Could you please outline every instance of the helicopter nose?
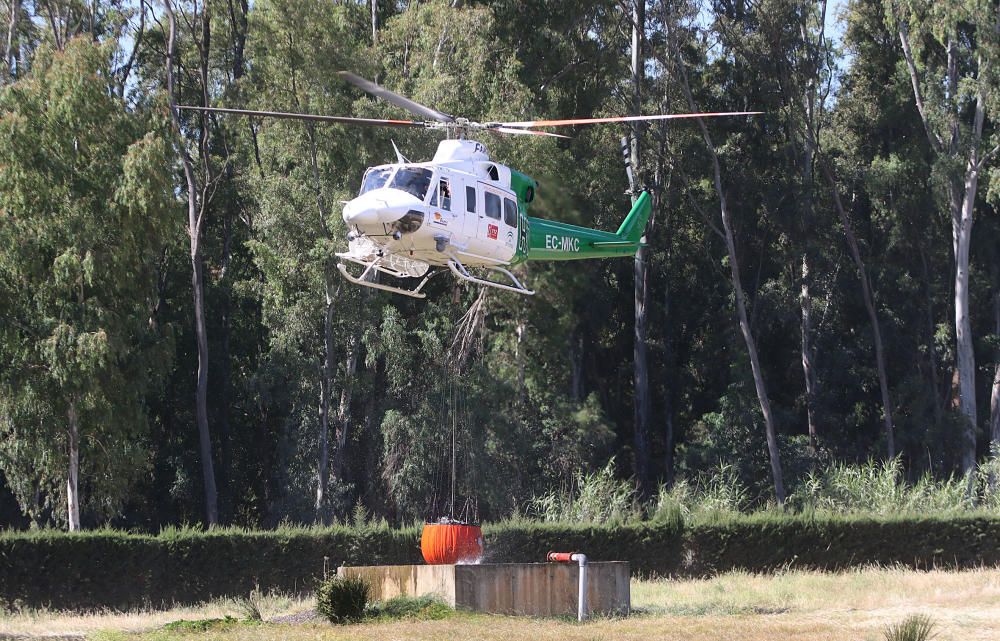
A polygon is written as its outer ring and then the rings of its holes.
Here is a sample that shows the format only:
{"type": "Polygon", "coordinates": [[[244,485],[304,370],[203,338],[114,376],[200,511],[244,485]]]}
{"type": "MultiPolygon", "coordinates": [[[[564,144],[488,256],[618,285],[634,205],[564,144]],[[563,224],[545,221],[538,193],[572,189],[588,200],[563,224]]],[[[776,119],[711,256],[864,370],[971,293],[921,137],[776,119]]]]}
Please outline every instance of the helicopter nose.
{"type": "Polygon", "coordinates": [[[353,208],[351,202],[343,208],[343,218],[346,223],[353,225],[371,225],[380,223],[380,209],[375,207],[370,207],[354,206],[353,208]]]}
{"type": "Polygon", "coordinates": [[[390,193],[383,197],[373,197],[368,193],[345,204],[342,215],[345,222],[351,225],[375,225],[393,222],[403,217],[407,211],[415,206],[416,199],[408,197],[402,198],[391,198],[395,195],[390,193]]]}

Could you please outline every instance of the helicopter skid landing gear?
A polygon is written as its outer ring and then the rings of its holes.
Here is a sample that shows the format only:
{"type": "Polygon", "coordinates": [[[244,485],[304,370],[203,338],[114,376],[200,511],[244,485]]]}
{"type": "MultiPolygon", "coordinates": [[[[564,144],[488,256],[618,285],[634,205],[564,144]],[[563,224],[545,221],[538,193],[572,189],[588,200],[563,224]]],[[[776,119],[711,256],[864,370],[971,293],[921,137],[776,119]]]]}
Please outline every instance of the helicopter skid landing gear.
{"type": "Polygon", "coordinates": [[[448,261],[448,265],[451,271],[460,279],[473,283],[519,293],[525,295],[534,295],[535,292],[526,288],[509,270],[499,266],[483,266],[483,268],[500,274],[510,279],[513,285],[509,285],[477,277],[470,274],[466,268],[458,259],[451,257],[448,261]]]}
{"type": "Polygon", "coordinates": [[[367,267],[360,277],[353,277],[342,262],[336,266],[344,278],[353,283],[362,286],[391,292],[415,298],[422,299],[427,296],[421,290],[434,273],[425,275],[415,289],[409,290],[366,280],[373,271],[377,270],[396,277],[403,277],[407,276],[381,266],[381,257],[370,263],[368,263],[348,258],[347,259],[367,267]]]}

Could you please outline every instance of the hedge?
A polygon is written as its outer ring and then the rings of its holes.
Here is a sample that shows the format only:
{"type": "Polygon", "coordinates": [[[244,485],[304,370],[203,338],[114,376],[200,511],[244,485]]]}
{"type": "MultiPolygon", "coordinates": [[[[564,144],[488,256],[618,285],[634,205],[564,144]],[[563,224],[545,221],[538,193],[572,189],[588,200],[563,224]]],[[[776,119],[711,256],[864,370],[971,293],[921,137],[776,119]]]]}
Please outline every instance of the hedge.
{"type": "MultiPolygon", "coordinates": [[[[110,531],[97,531],[72,534],[48,531],[0,533],[0,608],[41,607],[64,609],[159,607],[176,603],[194,603],[221,596],[245,596],[254,588],[299,593],[312,591],[325,571],[343,564],[356,565],[420,563],[418,529],[332,527],[251,532],[236,530],[169,530],[156,536],[110,531]]],[[[620,525],[598,526],[512,522],[484,526],[487,562],[539,562],[549,550],[584,551],[592,560],[628,560],[635,576],[701,576],[737,569],[763,573],[785,568],[836,570],[865,565],[898,565],[919,569],[938,567],[959,568],[1000,565],[1000,517],[986,516],[881,519],[833,517],[815,518],[764,515],[711,524],[689,525],[643,522],[620,525]]]]}

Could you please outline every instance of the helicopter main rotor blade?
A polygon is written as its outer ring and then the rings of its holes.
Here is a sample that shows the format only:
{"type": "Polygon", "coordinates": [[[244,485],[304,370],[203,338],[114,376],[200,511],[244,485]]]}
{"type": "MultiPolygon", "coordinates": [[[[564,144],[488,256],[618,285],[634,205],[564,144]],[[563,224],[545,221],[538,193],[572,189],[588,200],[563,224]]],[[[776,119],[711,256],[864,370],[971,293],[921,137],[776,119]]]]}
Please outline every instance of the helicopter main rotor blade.
{"type": "Polygon", "coordinates": [[[313,121],[374,126],[409,127],[418,127],[425,128],[433,124],[419,121],[363,118],[296,113],[249,110],[225,108],[192,106],[178,105],[179,109],[217,113],[227,113],[240,115],[266,117],[284,119],[309,120],[313,121]]]}
{"type": "Polygon", "coordinates": [[[764,112],[713,112],[708,113],[661,114],[655,115],[594,118],[567,119],[557,120],[540,120],[498,123],[503,127],[526,128],[564,126],[606,123],[663,120],[729,116],[758,115],[764,112]]]}
{"type": "Polygon", "coordinates": [[[382,87],[373,82],[347,71],[341,71],[337,74],[343,79],[369,93],[423,117],[450,124],[456,120],[453,116],[440,112],[382,87]]]}
{"type": "Polygon", "coordinates": [[[485,129],[488,131],[506,134],[521,135],[531,135],[564,138],[568,139],[572,137],[569,136],[547,132],[516,128],[504,127],[492,127],[485,129]]]}

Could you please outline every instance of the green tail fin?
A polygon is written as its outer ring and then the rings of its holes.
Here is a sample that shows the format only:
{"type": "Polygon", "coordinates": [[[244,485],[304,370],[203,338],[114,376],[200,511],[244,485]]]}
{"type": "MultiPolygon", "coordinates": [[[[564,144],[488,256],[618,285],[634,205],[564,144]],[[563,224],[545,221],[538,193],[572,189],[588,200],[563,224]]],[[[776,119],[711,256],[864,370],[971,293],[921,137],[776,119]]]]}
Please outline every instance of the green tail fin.
{"type": "Polygon", "coordinates": [[[636,200],[629,213],[615,234],[624,241],[635,243],[639,242],[644,232],[651,213],[651,200],[648,192],[643,191],[636,200]]]}

